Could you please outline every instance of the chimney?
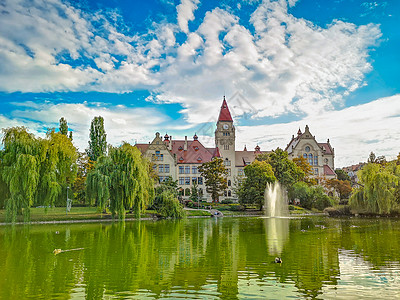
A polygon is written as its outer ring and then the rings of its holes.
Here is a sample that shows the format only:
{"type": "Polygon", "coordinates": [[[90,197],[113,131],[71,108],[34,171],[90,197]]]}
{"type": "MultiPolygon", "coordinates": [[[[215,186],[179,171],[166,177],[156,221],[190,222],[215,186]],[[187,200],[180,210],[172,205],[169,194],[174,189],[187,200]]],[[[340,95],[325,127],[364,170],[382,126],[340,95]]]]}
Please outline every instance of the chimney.
{"type": "Polygon", "coordinates": [[[184,149],[184,151],[187,151],[188,147],[187,136],[185,136],[184,149]]]}

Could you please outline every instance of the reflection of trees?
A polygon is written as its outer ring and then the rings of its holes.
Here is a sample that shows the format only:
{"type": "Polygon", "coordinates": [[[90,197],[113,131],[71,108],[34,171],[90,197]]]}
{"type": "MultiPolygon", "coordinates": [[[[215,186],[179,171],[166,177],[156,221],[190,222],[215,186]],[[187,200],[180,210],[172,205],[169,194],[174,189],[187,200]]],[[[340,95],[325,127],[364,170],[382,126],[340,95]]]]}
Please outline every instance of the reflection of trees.
{"type": "Polygon", "coordinates": [[[100,298],[110,295],[130,296],[135,295],[147,295],[158,298],[162,296],[189,293],[201,296],[210,295],[226,299],[236,299],[244,286],[257,297],[262,297],[259,286],[268,285],[272,282],[294,284],[303,296],[314,297],[320,295],[323,285],[336,285],[339,277],[338,248],[353,250],[377,266],[384,265],[390,260],[399,260],[400,241],[392,236],[399,227],[398,221],[377,221],[372,224],[362,221],[353,228],[354,221],[307,219],[276,221],[254,218],[238,219],[200,219],[192,220],[103,224],[9,227],[0,229],[0,298],[19,299],[29,296],[43,298],[69,298],[70,294],[80,292],[89,299],[100,298]],[[85,250],[65,252],[55,256],[51,253],[55,248],[70,249],[84,247],[85,250]],[[272,263],[277,254],[283,258],[283,265],[272,263]],[[321,223],[326,229],[314,226],[321,223]]]}

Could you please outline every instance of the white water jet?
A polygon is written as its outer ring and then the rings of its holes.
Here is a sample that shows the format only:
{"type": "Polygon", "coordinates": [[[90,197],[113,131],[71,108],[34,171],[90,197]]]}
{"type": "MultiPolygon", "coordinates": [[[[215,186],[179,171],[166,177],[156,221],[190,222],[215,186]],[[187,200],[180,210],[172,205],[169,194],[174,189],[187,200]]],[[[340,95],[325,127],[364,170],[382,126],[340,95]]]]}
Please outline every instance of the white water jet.
{"type": "Polygon", "coordinates": [[[267,184],[264,196],[265,202],[265,215],[269,217],[289,217],[288,203],[287,199],[286,192],[281,186],[277,180],[276,182],[267,184]]]}

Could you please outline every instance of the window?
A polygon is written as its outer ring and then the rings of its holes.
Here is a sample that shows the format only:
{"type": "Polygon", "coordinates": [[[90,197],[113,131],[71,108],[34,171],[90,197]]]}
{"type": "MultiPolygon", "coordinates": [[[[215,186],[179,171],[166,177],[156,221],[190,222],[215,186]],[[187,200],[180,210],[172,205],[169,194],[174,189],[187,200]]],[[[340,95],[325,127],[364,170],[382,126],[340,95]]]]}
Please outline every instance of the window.
{"type": "Polygon", "coordinates": [[[197,166],[192,166],[192,174],[197,174],[198,168],[197,170],[197,166]]]}
{"type": "Polygon", "coordinates": [[[305,149],[306,152],[310,152],[310,147],[308,146],[306,146],[305,149]]]}
{"type": "Polygon", "coordinates": [[[164,172],[167,173],[171,172],[170,171],[170,165],[169,164],[165,164],[164,172]]]}
{"type": "Polygon", "coordinates": [[[153,164],[153,168],[155,172],[157,169],[157,165],[155,164],[153,164]]]}
{"type": "Polygon", "coordinates": [[[161,173],[165,172],[164,171],[164,165],[161,164],[157,166],[160,168],[158,168],[158,172],[161,173]]]}
{"type": "Polygon", "coordinates": [[[184,177],[179,177],[179,185],[184,185],[184,177]]]}
{"type": "Polygon", "coordinates": [[[224,145],[224,150],[229,150],[229,145],[224,145]]]}
{"type": "Polygon", "coordinates": [[[308,163],[311,165],[313,165],[313,156],[310,152],[310,154],[308,154],[308,163]]]}
{"type": "Polygon", "coordinates": [[[231,186],[231,180],[228,180],[227,185],[230,186],[231,186]]]}
{"type": "Polygon", "coordinates": [[[190,185],[190,177],[185,177],[185,185],[190,185]]]}
{"type": "Polygon", "coordinates": [[[318,168],[314,168],[314,174],[317,175],[318,175],[318,168]]]}
{"type": "Polygon", "coordinates": [[[183,166],[179,166],[179,174],[184,174],[184,167],[183,166]]]}
{"type": "Polygon", "coordinates": [[[184,150],[183,149],[183,147],[181,146],[177,149],[180,151],[184,150]]]}
{"type": "Polygon", "coordinates": [[[160,151],[156,151],[155,156],[155,160],[159,161],[163,161],[163,154],[160,153],[160,151]]]}
{"type": "Polygon", "coordinates": [[[225,189],[224,194],[225,198],[227,195],[227,191],[225,189]]]}
{"type": "Polygon", "coordinates": [[[238,170],[238,174],[239,176],[243,176],[244,175],[243,168],[239,168],[238,170]]]}
{"type": "Polygon", "coordinates": [[[162,183],[163,182],[165,178],[163,176],[159,176],[159,183],[162,183]]]}
{"type": "Polygon", "coordinates": [[[185,174],[190,174],[190,166],[185,166],[185,174]]]}
{"type": "Polygon", "coordinates": [[[197,184],[197,177],[192,177],[192,184],[197,184]]]}
{"type": "Polygon", "coordinates": [[[227,169],[228,173],[228,176],[231,176],[231,169],[229,168],[227,169]]]}
{"type": "Polygon", "coordinates": [[[318,163],[318,157],[316,154],[314,157],[314,165],[316,165],[317,167],[318,163]]]}
{"type": "Polygon", "coordinates": [[[231,161],[230,161],[226,158],[224,162],[224,165],[227,166],[231,166],[231,161]]]}
{"type": "Polygon", "coordinates": [[[230,190],[228,190],[228,197],[232,197],[230,196],[232,195],[230,190]]]}
{"type": "Polygon", "coordinates": [[[198,185],[202,185],[203,183],[203,178],[202,177],[198,177],[198,185]]]}
{"type": "Polygon", "coordinates": [[[303,158],[307,159],[307,154],[305,152],[303,155],[303,158]]]}

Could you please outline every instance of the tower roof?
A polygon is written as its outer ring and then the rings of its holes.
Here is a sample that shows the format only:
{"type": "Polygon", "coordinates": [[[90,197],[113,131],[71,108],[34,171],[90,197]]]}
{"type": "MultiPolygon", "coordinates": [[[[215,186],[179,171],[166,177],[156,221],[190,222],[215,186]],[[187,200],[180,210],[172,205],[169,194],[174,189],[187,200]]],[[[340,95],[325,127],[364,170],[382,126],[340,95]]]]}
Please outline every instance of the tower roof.
{"type": "Polygon", "coordinates": [[[221,108],[219,116],[218,121],[228,121],[233,122],[233,120],[230,113],[229,109],[227,105],[227,103],[224,96],[223,102],[221,108]]]}

